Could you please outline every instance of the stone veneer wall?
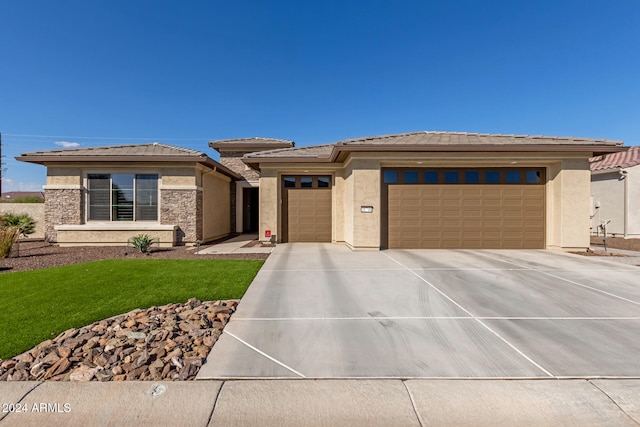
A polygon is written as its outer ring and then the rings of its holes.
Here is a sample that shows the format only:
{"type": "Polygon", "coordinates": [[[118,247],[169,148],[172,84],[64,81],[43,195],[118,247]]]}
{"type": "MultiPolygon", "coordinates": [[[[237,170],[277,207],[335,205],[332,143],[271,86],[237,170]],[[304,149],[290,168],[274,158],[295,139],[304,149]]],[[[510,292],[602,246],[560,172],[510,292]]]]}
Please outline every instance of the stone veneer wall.
{"type": "Polygon", "coordinates": [[[82,189],[45,189],[45,240],[52,242],[56,242],[57,238],[55,226],[60,225],[77,225],[83,223],[84,207],[82,189]]]}
{"type": "Polygon", "coordinates": [[[244,155],[248,153],[243,151],[238,152],[234,152],[220,151],[220,163],[224,166],[239,174],[247,180],[252,181],[257,181],[260,177],[258,172],[253,169],[247,167],[247,166],[241,159],[244,155]]]}
{"type": "Polygon", "coordinates": [[[179,190],[161,189],[161,202],[160,223],[164,225],[178,225],[176,239],[177,244],[196,241],[195,240],[202,239],[202,217],[203,205],[202,190],[179,190]]]}

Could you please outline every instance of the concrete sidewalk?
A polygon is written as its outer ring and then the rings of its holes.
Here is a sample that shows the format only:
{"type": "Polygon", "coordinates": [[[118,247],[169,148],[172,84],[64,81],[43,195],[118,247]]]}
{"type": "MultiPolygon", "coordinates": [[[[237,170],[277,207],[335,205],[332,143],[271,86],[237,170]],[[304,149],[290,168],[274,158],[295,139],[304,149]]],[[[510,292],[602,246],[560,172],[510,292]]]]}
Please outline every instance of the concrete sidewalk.
{"type": "Polygon", "coordinates": [[[200,248],[200,250],[195,249],[198,254],[229,254],[236,253],[234,254],[247,253],[271,253],[274,247],[263,247],[259,245],[251,247],[243,247],[248,243],[258,238],[258,234],[242,234],[219,243],[200,248]]]}
{"type": "Polygon", "coordinates": [[[237,381],[76,383],[46,382],[0,382],[0,426],[165,426],[330,426],[337,425],[360,426],[411,426],[444,425],[504,426],[524,425],[637,426],[640,422],[640,380],[249,380],[237,381]]]}

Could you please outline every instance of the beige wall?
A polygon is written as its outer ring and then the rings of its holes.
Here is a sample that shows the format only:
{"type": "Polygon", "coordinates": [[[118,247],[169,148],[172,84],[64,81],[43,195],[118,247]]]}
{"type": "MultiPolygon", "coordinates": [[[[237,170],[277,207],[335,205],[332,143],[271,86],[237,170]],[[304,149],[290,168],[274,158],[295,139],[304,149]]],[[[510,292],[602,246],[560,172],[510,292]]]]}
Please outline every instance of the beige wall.
{"type": "Polygon", "coordinates": [[[261,171],[259,197],[260,212],[259,217],[259,240],[264,241],[271,240],[265,236],[265,230],[270,230],[272,234],[279,241],[280,237],[279,228],[279,213],[281,205],[280,200],[279,180],[277,170],[265,168],[261,171]]]}
{"type": "Polygon", "coordinates": [[[117,224],[110,225],[105,227],[88,225],[66,226],[63,225],[56,227],[57,237],[57,242],[61,247],[70,246],[127,246],[129,240],[133,237],[140,234],[147,234],[152,238],[156,240],[156,244],[160,247],[172,247],[175,243],[177,226],[167,226],[136,224],[129,224],[121,226],[117,224]]]}
{"type": "Polygon", "coordinates": [[[140,172],[159,173],[162,178],[162,186],[195,186],[200,184],[197,180],[196,170],[193,164],[182,167],[168,166],[162,163],[128,164],[109,162],[111,163],[80,163],[71,165],[57,166],[47,166],[47,186],[52,187],[76,187],[84,185],[84,178],[87,173],[115,173],[140,172]]]}
{"type": "Polygon", "coordinates": [[[349,183],[347,187],[348,196],[344,208],[346,221],[350,230],[349,237],[345,240],[347,244],[354,249],[380,249],[380,224],[381,218],[380,199],[380,161],[371,159],[354,159],[349,166],[351,172],[348,179],[349,183]],[[361,213],[361,206],[373,206],[373,213],[361,213]]]}
{"type": "Polygon", "coordinates": [[[346,244],[354,249],[380,248],[381,196],[381,167],[415,166],[420,167],[484,167],[488,166],[507,167],[545,167],[547,171],[546,198],[546,247],[551,248],[573,249],[589,247],[589,188],[590,176],[588,160],[592,153],[372,153],[351,153],[344,164],[301,163],[297,164],[286,163],[263,165],[260,183],[260,237],[264,240],[264,230],[269,229],[278,236],[282,217],[280,187],[280,176],[286,174],[313,174],[330,172],[334,174],[333,199],[333,232],[332,241],[346,244]],[[360,206],[373,206],[374,212],[366,215],[360,211],[360,206]]]}
{"type": "Polygon", "coordinates": [[[594,173],[591,177],[592,211],[593,217],[591,221],[592,232],[595,233],[600,221],[610,221],[607,225],[607,233],[628,238],[640,238],[640,165],[624,169],[627,175],[622,175],[618,169],[594,173]],[[601,208],[595,209],[595,204],[599,202],[601,208]]]}
{"type": "Polygon", "coordinates": [[[626,197],[627,201],[627,217],[628,237],[640,238],[640,165],[639,165],[626,169],[627,173],[626,183],[627,187],[627,193],[626,197]]]}
{"type": "Polygon", "coordinates": [[[35,222],[35,232],[27,236],[29,238],[40,239],[44,238],[45,230],[45,203],[0,203],[0,213],[27,214],[33,218],[35,222]]]}
{"type": "Polygon", "coordinates": [[[344,174],[344,170],[340,170],[335,173],[333,184],[333,194],[332,192],[333,203],[332,207],[333,211],[333,222],[332,220],[333,234],[332,241],[336,243],[345,243],[345,204],[346,190],[344,174]]]}
{"type": "Polygon", "coordinates": [[[589,232],[590,222],[590,173],[588,159],[562,160],[562,169],[558,175],[559,185],[555,190],[560,192],[561,203],[560,214],[556,213],[553,220],[560,228],[561,240],[548,242],[547,246],[559,247],[563,249],[586,248],[590,246],[589,232]]]}
{"type": "Polygon", "coordinates": [[[203,190],[203,241],[213,240],[228,235],[230,231],[230,179],[227,177],[216,172],[211,171],[202,173],[201,178],[203,190]]]}
{"type": "Polygon", "coordinates": [[[593,217],[591,220],[591,229],[594,234],[599,231],[598,227],[602,220],[604,222],[610,221],[607,225],[607,234],[614,233],[620,235],[625,235],[625,181],[620,179],[620,175],[617,169],[607,173],[601,174],[594,174],[591,178],[591,189],[592,205],[591,210],[593,217]]]}

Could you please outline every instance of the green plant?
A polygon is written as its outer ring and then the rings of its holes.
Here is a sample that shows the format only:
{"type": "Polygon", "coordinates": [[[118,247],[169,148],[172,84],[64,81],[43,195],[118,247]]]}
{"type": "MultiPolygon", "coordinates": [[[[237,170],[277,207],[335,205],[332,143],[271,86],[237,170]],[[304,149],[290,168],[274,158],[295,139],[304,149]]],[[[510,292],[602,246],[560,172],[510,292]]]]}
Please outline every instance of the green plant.
{"type": "Polygon", "coordinates": [[[7,227],[17,227],[19,230],[19,234],[27,235],[32,234],[35,230],[35,220],[27,214],[18,214],[8,213],[3,216],[1,220],[3,226],[7,227]]]}
{"type": "Polygon", "coordinates": [[[115,259],[30,271],[0,273],[0,359],[6,359],[21,353],[69,328],[78,328],[96,321],[127,312],[136,308],[145,308],[186,301],[190,298],[197,298],[203,301],[231,299],[240,299],[265,261],[260,260],[180,259],[115,259]]]}
{"type": "Polygon", "coordinates": [[[1,228],[0,229],[0,259],[5,258],[10,254],[12,249],[20,234],[19,228],[12,226],[6,226],[1,228]]]}
{"type": "Polygon", "coordinates": [[[155,241],[147,234],[140,234],[130,238],[129,242],[134,248],[138,250],[142,253],[147,253],[150,248],[155,241]]]}

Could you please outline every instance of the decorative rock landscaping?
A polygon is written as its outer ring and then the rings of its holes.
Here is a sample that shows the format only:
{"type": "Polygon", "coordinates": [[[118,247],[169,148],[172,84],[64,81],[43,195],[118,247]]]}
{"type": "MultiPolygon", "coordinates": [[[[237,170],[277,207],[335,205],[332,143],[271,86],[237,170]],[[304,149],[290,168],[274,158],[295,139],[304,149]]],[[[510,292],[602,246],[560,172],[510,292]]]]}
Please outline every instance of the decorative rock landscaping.
{"type": "Polygon", "coordinates": [[[174,380],[193,380],[238,304],[236,300],[204,302],[191,298],[186,304],[170,304],[165,306],[133,311],[77,329],[69,329],[53,339],[45,341],[26,353],[0,362],[0,380],[15,381],[22,380],[73,381],[174,380]]]}

